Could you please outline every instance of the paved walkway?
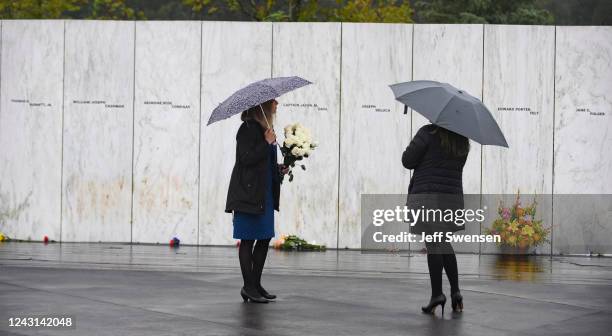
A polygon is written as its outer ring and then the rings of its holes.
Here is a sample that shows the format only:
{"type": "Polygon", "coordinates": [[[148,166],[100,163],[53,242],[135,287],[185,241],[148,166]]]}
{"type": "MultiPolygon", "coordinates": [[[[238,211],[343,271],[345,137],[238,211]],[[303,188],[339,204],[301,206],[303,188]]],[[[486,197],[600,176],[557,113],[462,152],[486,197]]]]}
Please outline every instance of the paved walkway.
{"type": "MultiPolygon", "coordinates": [[[[242,284],[235,247],[181,247],[175,250],[165,246],[106,244],[52,244],[7,242],[0,245],[0,335],[334,335],[610,335],[612,328],[612,258],[556,257],[503,258],[492,255],[458,255],[461,288],[464,296],[465,312],[452,314],[449,301],[444,317],[438,309],[435,316],[420,314],[420,306],[430,298],[425,254],[363,254],[357,251],[335,251],[304,253],[293,253],[271,250],[263,281],[268,290],[279,295],[277,302],[264,305],[244,304],[238,292],[242,284]],[[74,330],[8,328],[8,317],[45,314],[72,315],[77,322],[74,330]]],[[[445,293],[450,293],[445,279],[445,293]]]]}

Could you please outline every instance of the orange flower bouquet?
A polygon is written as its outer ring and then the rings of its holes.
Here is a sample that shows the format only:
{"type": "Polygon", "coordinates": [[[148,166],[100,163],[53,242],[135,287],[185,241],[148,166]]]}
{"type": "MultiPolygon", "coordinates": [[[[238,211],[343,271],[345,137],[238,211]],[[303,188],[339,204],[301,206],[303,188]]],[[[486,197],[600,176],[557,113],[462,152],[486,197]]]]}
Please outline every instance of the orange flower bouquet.
{"type": "Polygon", "coordinates": [[[494,235],[500,235],[501,239],[501,243],[497,243],[504,247],[517,248],[524,251],[531,247],[535,247],[543,243],[548,241],[548,236],[550,232],[550,228],[545,228],[541,220],[535,220],[537,202],[535,199],[525,207],[521,204],[519,191],[513,204],[511,207],[505,207],[501,200],[498,209],[499,217],[493,223],[491,228],[486,228],[484,233],[494,235]]]}

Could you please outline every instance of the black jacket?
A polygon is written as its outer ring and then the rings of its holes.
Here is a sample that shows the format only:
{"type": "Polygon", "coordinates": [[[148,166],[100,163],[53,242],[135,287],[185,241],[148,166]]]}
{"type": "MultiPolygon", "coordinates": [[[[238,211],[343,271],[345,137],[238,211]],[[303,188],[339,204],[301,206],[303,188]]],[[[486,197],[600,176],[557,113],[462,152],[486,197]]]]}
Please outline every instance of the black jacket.
{"type": "Polygon", "coordinates": [[[438,126],[430,124],[420,128],[402,155],[402,163],[405,168],[414,170],[410,183],[408,191],[409,194],[427,193],[438,193],[463,194],[462,181],[462,174],[463,168],[467,159],[467,154],[458,158],[444,152],[440,145],[439,135],[430,133],[438,126]]]}
{"type": "Polygon", "coordinates": [[[235,164],[232,173],[228,190],[225,212],[237,211],[254,214],[260,214],[264,213],[265,194],[267,186],[267,175],[270,163],[269,160],[273,160],[275,167],[275,172],[273,175],[273,189],[274,209],[279,211],[280,179],[280,173],[277,167],[276,160],[276,154],[270,155],[269,146],[264,137],[264,129],[260,124],[253,120],[249,120],[243,122],[238,131],[236,137],[236,155],[235,164]]]}
{"type": "MultiPolygon", "coordinates": [[[[432,124],[421,127],[405,151],[402,156],[402,163],[406,169],[414,169],[408,191],[407,205],[413,208],[437,209],[446,210],[462,209],[464,205],[462,182],[462,171],[467,158],[467,154],[459,157],[454,157],[443,150],[440,144],[439,135],[430,133],[438,127],[432,124]]],[[[465,226],[458,226],[453,223],[432,219],[428,221],[419,220],[416,225],[410,227],[410,232],[414,234],[440,232],[454,232],[463,230],[465,226]]]]}

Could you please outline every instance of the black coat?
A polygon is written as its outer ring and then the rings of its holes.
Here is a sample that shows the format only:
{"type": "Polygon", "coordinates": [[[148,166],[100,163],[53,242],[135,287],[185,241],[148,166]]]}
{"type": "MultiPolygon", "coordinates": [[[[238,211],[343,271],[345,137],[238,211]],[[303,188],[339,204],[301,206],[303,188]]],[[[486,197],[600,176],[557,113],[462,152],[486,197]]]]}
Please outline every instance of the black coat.
{"type": "Polygon", "coordinates": [[[440,193],[463,194],[462,181],[462,174],[463,168],[467,159],[467,154],[459,157],[455,157],[444,152],[441,147],[438,135],[430,133],[438,126],[430,124],[420,128],[402,155],[402,163],[405,168],[414,170],[410,183],[408,191],[409,194],[425,193],[440,193]]]}
{"type": "Polygon", "coordinates": [[[237,211],[254,214],[264,214],[265,193],[267,189],[267,177],[270,161],[268,160],[274,160],[275,172],[273,175],[273,189],[274,209],[279,211],[280,179],[280,174],[276,162],[276,155],[270,155],[269,145],[265,140],[263,127],[254,120],[248,120],[243,122],[238,131],[236,137],[236,155],[235,164],[231,176],[227,197],[225,212],[237,211]]]}
{"type": "MultiPolygon", "coordinates": [[[[467,158],[467,154],[457,157],[447,153],[442,149],[438,135],[430,133],[438,127],[430,124],[420,128],[402,155],[402,163],[405,168],[414,170],[409,186],[407,203],[411,208],[440,209],[460,209],[464,207],[462,180],[462,172],[467,158]]],[[[420,221],[409,230],[413,233],[418,234],[422,232],[430,233],[439,231],[454,232],[465,229],[463,226],[458,226],[450,222],[432,220],[432,221],[420,221]]]]}

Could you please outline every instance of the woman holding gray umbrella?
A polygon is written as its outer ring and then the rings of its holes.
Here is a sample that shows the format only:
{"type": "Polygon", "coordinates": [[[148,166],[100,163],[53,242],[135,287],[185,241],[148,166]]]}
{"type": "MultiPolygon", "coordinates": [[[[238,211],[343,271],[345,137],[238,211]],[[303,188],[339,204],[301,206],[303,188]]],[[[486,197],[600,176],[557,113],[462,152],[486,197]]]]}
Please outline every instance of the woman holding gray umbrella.
{"type": "MultiPolygon", "coordinates": [[[[462,208],[462,197],[463,193],[462,180],[462,171],[466,161],[470,147],[469,140],[465,137],[441,127],[432,124],[421,127],[402,155],[402,163],[405,168],[414,170],[410,183],[408,193],[413,196],[412,207],[417,208],[421,205],[425,205],[427,209],[436,208],[444,210],[462,208]],[[439,194],[450,194],[445,197],[435,197],[439,194]]],[[[463,310],[463,299],[459,290],[457,262],[452,245],[444,240],[436,242],[426,242],[427,258],[431,287],[431,298],[429,303],[421,309],[426,313],[433,313],[437,305],[441,305],[443,314],[446,297],[442,291],[442,270],[444,269],[448,278],[451,289],[452,311],[463,310]]],[[[416,234],[424,232],[431,235],[435,232],[452,232],[461,229],[453,224],[429,222],[419,222],[411,228],[411,232],[416,234]]]]}
{"type": "MultiPolygon", "coordinates": [[[[409,82],[395,84],[390,86],[397,100],[405,104],[404,114],[409,106],[428,119],[432,124],[421,127],[403,154],[402,163],[405,168],[414,170],[409,187],[408,205],[414,208],[422,206],[426,209],[451,209],[456,214],[456,210],[464,208],[463,199],[462,172],[469,152],[469,138],[483,145],[494,145],[508,147],[504,136],[491,113],[479,99],[447,83],[425,80],[418,80],[409,82]]],[[[463,311],[463,298],[459,290],[457,261],[451,243],[444,241],[426,242],[428,266],[432,293],[429,304],[421,308],[424,313],[433,313],[438,305],[442,306],[443,314],[446,297],[442,292],[442,270],[444,269],[450,282],[452,306],[453,311],[463,311]]],[[[456,232],[463,229],[463,225],[458,226],[453,222],[436,219],[428,221],[420,221],[410,229],[412,233],[456,232]]]]}
{"type": "Polygon", "coordinates": [[[236,160],[232,172],[227,197],[225,212],[233,214],[233,238],[240,239],[239,252],[239,261],[244,284],[240,293],[245,302],[267,303],[277,297],[267,292],[260,283],[270,241],[274,234],[274,210],[279,211],[280,185],[280,176],[288,172],[288,168],[277,164],[276,137],[273,126],[278,103],[275,99],[283,94],[312,83],[297,76],[264,79],[250,84],[237,91],[221,103],[213,110],[207,125],[229,118],[234,115],[241,114],[242,124],[236,133],[236,160]]]}

